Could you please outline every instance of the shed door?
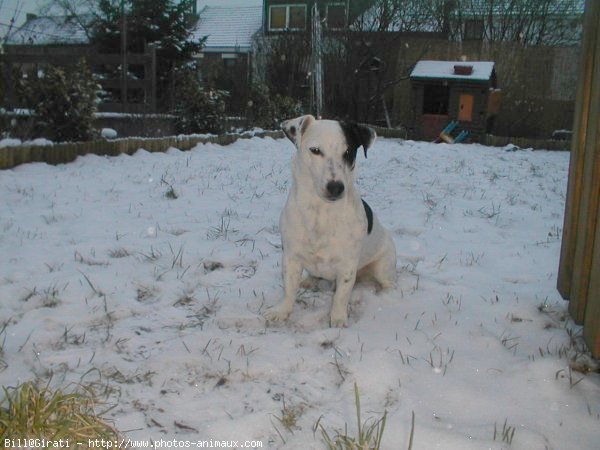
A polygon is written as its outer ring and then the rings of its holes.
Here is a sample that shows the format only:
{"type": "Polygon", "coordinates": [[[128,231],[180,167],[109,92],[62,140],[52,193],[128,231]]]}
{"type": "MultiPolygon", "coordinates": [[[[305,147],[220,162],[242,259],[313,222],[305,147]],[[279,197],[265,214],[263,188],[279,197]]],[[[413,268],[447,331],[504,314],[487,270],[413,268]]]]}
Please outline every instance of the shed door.
{"type": "Polygon", "coordinates": [[[471,122],[472,120],[474,97],[472,94],[460,94],[459,103],[458,120],[461,121],[471,122]]]}

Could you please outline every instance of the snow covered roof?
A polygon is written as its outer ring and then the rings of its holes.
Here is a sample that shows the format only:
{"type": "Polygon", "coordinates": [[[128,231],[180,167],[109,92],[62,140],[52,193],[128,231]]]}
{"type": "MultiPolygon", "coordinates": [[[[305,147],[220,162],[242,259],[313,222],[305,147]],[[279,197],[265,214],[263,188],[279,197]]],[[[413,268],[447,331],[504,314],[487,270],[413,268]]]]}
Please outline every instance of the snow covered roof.
{"type": "Polygon", "coordinates": [[[439,25],[426,5],[422,3],[412,3],[396,13],[391,17],[385,11],[389,7],[382,3],[376,2],[357,17],[349,27],[353,31],[375,31],[398,32],[435,32],[439,31],[439,25]],[[390,22],[385,24],[381,23],[384,19],[390,22]]]}
{"type": "Polygon", "coordinates": [[[508,14],[515,14],[533,16],[576,16],[584,14],[585,4],[585,0],[556,0],[549,2],[537,2],[535,1],[516,3],[510,0],[501,0],[490,3],[489,0],[469,0],[466,2],[461,2],[460,7],[453,10],[453,15],[460,15],[464,18],[471,17],[477,17],[500,16],[508,14]]]}
{"type": "Polygon", "coordinates": [[[200,13],[200,18],[193,32],[193,39],[199,39],[207,35],[207,38],[203,51],[207,52],[230,51],[249,51],[252,46],[252,38],[256,32],[260,30],[262,26],[262,6],[234,7],[219,7],[207,6],[200,13]]]}
{"type": "Polygon", "coordinates": [[[491,79],[495,63],[487,61],[441,61],[421,60],[415,66],[410,76],[411,79],[419,78],[422,79],[455,79],[479,81],[487,81],[491,79]],[[455,73],[455,66],[472,66],[472,74],[459,74],[455,73]]]}
{"type": "Polygon", "coordinates": [[[77,19],[72,17],[62,16],[31,16],[24,24],[9,35],[5,44],[14,45],[37,45],[60,44],[87,44],[89,40],[81,21],[81,17],[77,19]]]}

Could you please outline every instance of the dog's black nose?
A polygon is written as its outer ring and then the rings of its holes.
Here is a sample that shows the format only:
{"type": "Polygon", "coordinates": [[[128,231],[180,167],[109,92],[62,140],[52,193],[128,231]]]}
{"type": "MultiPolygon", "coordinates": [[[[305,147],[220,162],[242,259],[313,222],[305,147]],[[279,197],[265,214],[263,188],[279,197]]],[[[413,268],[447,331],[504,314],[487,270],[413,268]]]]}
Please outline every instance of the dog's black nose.
{"type": "Polygon", "coordinates": [[[327,192],[330,199],[335,199],[339,198],[342,194],[345,188],[343,183],[339,181],[329,181],[326,186],[327,192]]]}

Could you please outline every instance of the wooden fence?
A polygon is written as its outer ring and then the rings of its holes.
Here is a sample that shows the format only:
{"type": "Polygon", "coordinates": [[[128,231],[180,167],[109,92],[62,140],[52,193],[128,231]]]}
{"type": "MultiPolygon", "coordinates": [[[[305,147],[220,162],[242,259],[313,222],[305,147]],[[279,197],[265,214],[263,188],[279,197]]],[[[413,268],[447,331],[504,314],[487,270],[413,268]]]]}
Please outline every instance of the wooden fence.
{"type": "MultiPolygon", "coordinates": [[[[0,170],[9,169],[21,164],[36,162],[45,162],[49,164],[58,164],[71,162],[79,156],[90,154],[116,156],[123,153],[131,155],[139,149],[143,149],[150,152],[163,152],[171,148],[176,148],[182,150],[188,150],[200,143],[213,143],[221,145],[228,145],[239,139],[247,139],[253,137],[260,137],[283,138],[285,134],[281,131],[262,131],[255,133],[225,134],[216,136],[177,136],[153,138],[127,138],[111,140],[99,140],[87,142],[63,143],[48,145],[23,145],[0,148],[0,170]]],[[[399,130],[373,127],[379,136],[390,138],[405,138],[405,131],[399,130]]]]}
{"type": "MultiPolygon", "coordinates": [[[[163,152],[171,148],[177,148],[181,150],[189,150],[199,143],[215,143],[221,145],[228,145],[239,139],[254,137],[284,138],[284,134],[280,131],[263,131],[256,133],[228,134],[216,136],[177,136],[153,138],[127,138],[112,140],[99,140],[87,142],[63,143],[48,145],[23,145],[0,148],[0,170],[9,169],[21,164],[36,162],[45,162],[49,164],[58,164],[71,162],[79,156],[90,154],[114,156],[124,153],[131,155],[141,148],[151,152],[163,152]]],[[[500,137],[485,135],[485,145],[498,146],[504,146],[510,143],[523,148],[528,148],[554,150],[568,150],[569,141],[540,140],[500,137]]],[[[406,131],[401,129],[394,129],[371,126],[380,137],[406,139],[406,131]]]]}
{"type": "Polygon", "coordinates": [[[113,156],[121,154],[132,154],[141,149],[151,152],[164,152],[170,148],[176,148],[182,150],[188,150],[200,143],[213,143],[221,145],[228,145],[239,139],[246,139],[254,137],[264,137],[281,138],[285,135],[280,131],[265,131],[256,133],[228,134],[213,136],[179,136],[159,138],[128,138],[112,140],[100,140],[87,142],[65,143],[50,145],[25,145],[0,148],[0,170],[9,169],[21,164],[36,162],[45,162],[49,164],[58,164],[71,162],[79,156],[90,154],[113,156]]]}
{"type": "Polygon", "coordinates": [[[557,287],[563,298],[570,300],[569,310],[575,322],[584,325],[584,337],[590,349],[595,357],[600,357],[600,183],[600,31],[598,27],[600,20],[600,2],[596,0],[587,0],[584,24],[584,30],[576,106],[573,141],[570,165],[560,262],[557,287]]]}
{"type": "Polygon", "coordinates": [[[483,136],[480,143],[487,146],[502,147],[511,144],[524,149],[532,148],[533,149],[556,150],[561,150],[566,151],[570,150],[571,144],[570,140],[537,139],[518,137],[514,137],[496,136],[487,134],[483,136]]]}
{"type": "Polygon", "coordinates": [[[100,111],[135,113],[155,113],[157,100],[156,81],[156,52],[154,46],[147,46],[145,53],[128,53],[125,58],[128,76],[123,76],[122,68],[124,59],[122,54],[106,54],[98,53],[95,48],[87,45],[5,45],[4,49],[3,62],[3,77],[5,93],[4,105],[8,110],[19,106],[15,88],[15,76],[34,67],[40,68],[46,65],[52,65],[63,66],[72,64],[83,58],[90,67],[93,73],[99,76],[98,82],[101,86],[103,91],[116,93],[116,97],[102,102],[99,106],[100,111]],[[130,75],[134,66],[139,73],[137,77],[130,75]]]}

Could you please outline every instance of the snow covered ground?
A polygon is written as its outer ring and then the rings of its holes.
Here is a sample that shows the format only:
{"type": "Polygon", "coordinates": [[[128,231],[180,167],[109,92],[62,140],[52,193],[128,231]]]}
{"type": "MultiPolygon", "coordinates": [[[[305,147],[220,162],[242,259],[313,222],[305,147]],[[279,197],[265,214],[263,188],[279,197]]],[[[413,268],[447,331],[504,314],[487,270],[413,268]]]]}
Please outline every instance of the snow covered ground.
{"type": "Polygon", "coordinates": [[[383,449],[407,449],[414,411],[414,449],[597,449],[600,435],[600,375],[576,371],[586,360],[580,354],[577,366],[569,361],[580,349],[580,329],[567,320],[566,305],[555,290],[569,155],[563,152],[516,151],[472,145],[451,145],[379,139],[366,159],[358,158],[358,188],[393,236],[398,250],[398,289],[380,294],[369,284],[354,287],[348,329],[328,328],[331,291],[301,292],[289,322],[279,327],[266,324],[261,312],[281,299],[279,217],[290,183],[289,161],[294,147],[286,140],[252,138],[229,146],[201,145],[191,151],[154,154],[141,150],[134,155],[109,158],[88,155],[66,165],[28,164],[0,174],[0,384],[8,386],[37,377],[52,377],[52,385],[63,386],[71,381],[95,384],[118,405],[108,414],[128,437],[139,440],[233,440],[265,448],[324,449],[319,424],[331,435],[347,426],[348,435],[356,435],[354,382],[361,392],[362,420],[387,415],[383,449]]]}

